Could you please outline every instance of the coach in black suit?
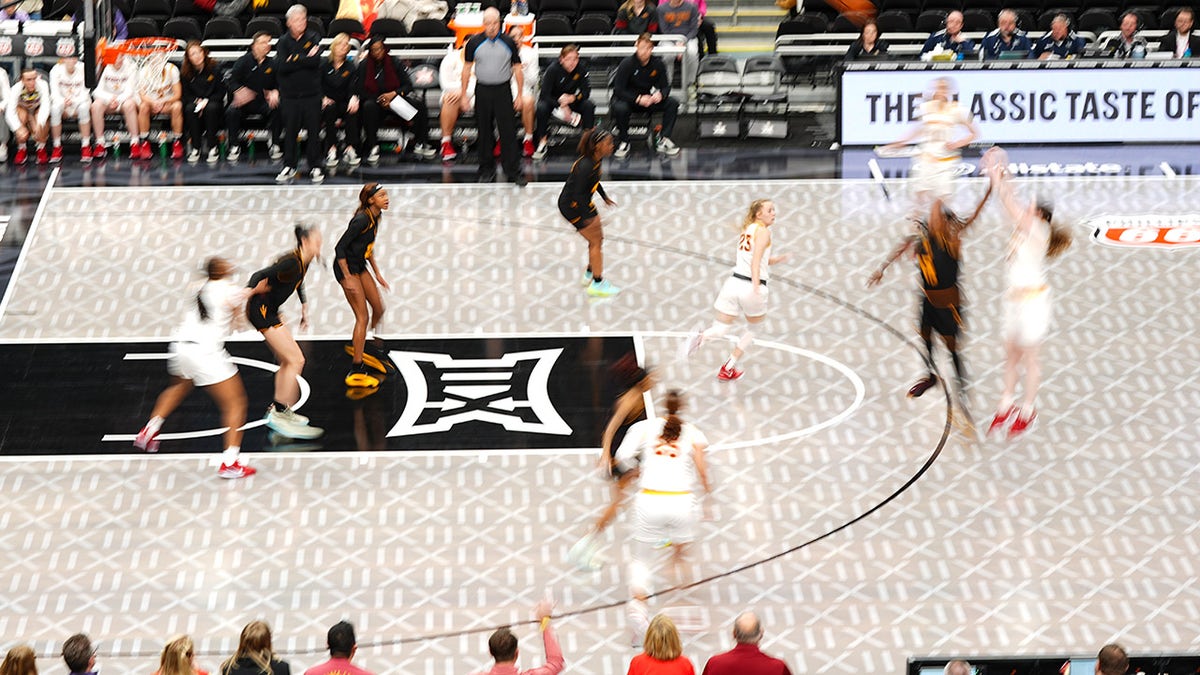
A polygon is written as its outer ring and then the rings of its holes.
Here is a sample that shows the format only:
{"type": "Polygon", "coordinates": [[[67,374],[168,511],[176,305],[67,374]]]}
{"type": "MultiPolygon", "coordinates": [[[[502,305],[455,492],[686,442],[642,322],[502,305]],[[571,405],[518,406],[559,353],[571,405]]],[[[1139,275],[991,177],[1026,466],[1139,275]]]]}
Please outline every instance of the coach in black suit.
{"type": "Polygon", "coordinates": [[[1174,30],[1164,37],[1160,44],[1159,51],[1172,53],[1174,58],[1200,57],[1200,37],[1192,32],[1194,18],[1193,11],[1189,8],[1183,8],[1177,13],[1174,24],[1174,30]]]}

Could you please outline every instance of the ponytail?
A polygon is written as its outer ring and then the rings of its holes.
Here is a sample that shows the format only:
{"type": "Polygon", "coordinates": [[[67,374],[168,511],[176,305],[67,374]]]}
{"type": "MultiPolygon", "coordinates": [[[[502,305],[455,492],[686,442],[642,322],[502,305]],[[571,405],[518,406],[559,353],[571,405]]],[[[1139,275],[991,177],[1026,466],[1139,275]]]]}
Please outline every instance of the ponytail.
{"type": "MultiPolygon", "coordinates": [[[[227,261],[219,257],[215,256],[206,260],[204,266],[204,272],[208,281],[218,280],[227,277],[231,273],[232,267],[227,261]]],[[[203,301],[201,296],[204,286],[202,286],[200,291],[196,296],[196,302],[201,320],[207,321],[209,317],[209,313],[203,301]]]]}
{"type": "Polygon", "coordinates": [[[680,438],[683,420],[677,415],[683,405],[683,401],[682,394],[677,390],[672,390],[667,393],[666,402],[667,413],[666,420],[661,435],[661,439],[669,443],[680,438]]]}
{"type": "Polygon", "coordinates": [[[307,239],[312,230],[312,226],[302,223],[297,223],[294,228],[294,233],[297,248],[302,247],[304,239],[307,239]]]}
{"type": "Polygon", "coordinates": [[[1072,244],[1073,240],[1072,236],[1068,230],[1050,222],[1050,233],[1047,251],[1047,257],[1051,259],[1058,257],[1062,253],[1072,244]]]}
{"type": "Polygon", "coordinates": [[[577,151],[581,157],[595,158],[596,149],[603,140],[611,137],[611,133],[607,130],[600,127],[594,127],[585,131],[582,136],[577,147],[577,151]]]}

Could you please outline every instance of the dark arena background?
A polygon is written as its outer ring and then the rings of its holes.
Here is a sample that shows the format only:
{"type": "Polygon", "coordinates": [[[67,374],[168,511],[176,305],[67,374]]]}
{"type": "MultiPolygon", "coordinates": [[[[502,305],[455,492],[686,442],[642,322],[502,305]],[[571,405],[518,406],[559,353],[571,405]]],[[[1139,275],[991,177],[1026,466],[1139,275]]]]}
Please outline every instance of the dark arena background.
{"type": "MultiPolygon", "coordinates": [[[[713,491],[679,577],[663,553],[651,563],[649,612],[672,616],[695,668],[732,646],[731,621],[753,608],[765,626],[762,648],[799,674],[929,674],[962,657],[984,674],[1092,672],[1101,645],[1122,643],[1141,673],[1195,673],[1200,666],[1199,343],[1194,309],[1200,282],[1200,133],[1189,107],[1198,72],[1186,58],[1114,63],[1099,48],[1115,27],[1077,27],[1091,51],[1072,61],[920,62],[916,55],[931,29],[885,30],[898,61],[841,63],[854,37],[830,5],[804,3],[794,23],[826,18],[823,30],[774,35],[786,13],[772,4],[709,4],[732,74],[708,55],[674,134],[679,156],[660,156],[645,141],[656,122],[635,117],[631,155],[604,160],[604,274],[622,293],[591,299],[580,285],[587,245],[556,209],[579,131],[556,123],[546,158],[521,162],[530,185],[478,184],[474,117],[459,122],[454,162],[396,151],[400,129],[385,127],[381,160],[282,182],[261,135],[239,161],[189,162],[158,154],[161,119],[152,128],[153,158],[130,161],[126,150],[84,165],[75,123],[67,122],[62,162],[0,165],[0,650],[31,644],[41,673],[62,671],[62,641],[82,631],[98,644],[97,665],[105,675],[154,673],[163,643],[180,632],[194,637],[199,666],[215,674],[250,620],[269,622],[276,652],[298,673],[327,659],[326,630],[344,618],[358,630],[356,664],[380,675],[470,673],[490,668],[486,639],[496,626],[514,624],[524,669],[544,662],[532,607],[549,594],[569,673],[624,674],[634,654],[628,605],[634,499],[601,538],[598,569],[579,570],[566,556],[612,499],[611,482],[597,468],[602,433],[618,390],[612,365],[626,357],[655,373],[646,415],[661,416],[667,390],[685,394],[684,418],[706,433],[713,491]],[[865,283],[911,228],[910,160],[875,151],[911,128],[909,106],[937,75],[950,75],[961,100],[977,101],[981,138],[964,150],[949,207],[966,213],[985,193],[980,156],[993,142],[1005,146],[1017,195],[1051,200],[1074,245],[1047,267],[1055,315],[1041,353],[1043,380],[1034,427],[1016,439],[984,434],[1003,387],[1002,311],[1011,219],[993,200],[963,239],[966,397],[979,429],[964,428],[943,385],[914,400],[905,393],[926,368],[917,330],[918,269],[900,259],[875,289],[865,283]],[[242,459],[259,473],[243,480],[218,479],[221,421],[212,399],[197,390],[166,423],[160,452],[146,455],[131,444],[168,380],[165,358],[173,332],[198,290],[202,261],[216,254],[235,262],[239,281],[292,247],[295,222],[321,227],[325,244],[306,281],[312,327],[301,331],[294,297],[281,311],[305,354],[300,411],[327,433],[313,442],[281,439],[262,426],[276,362],[257,332],[237,331],[227,345],[246,384],[249,407],[242,459]],[[333,250],[367,181],[382,181],[392,201],[380,224],[374,254],[391,287],[380,333],[397,368],[375,392],[345,387],[353,314],[332,272],[333,250]],[[715,377],[745,323],[687,360],[679,349],[690,330],[713,322],[713,302],[732,267],[740,222],[757,198],[774,200],[773,254],[792,257],[771,267],[769,310],[731,383],[715,377]],[[1016,92],[1037,93],[1037,119],[1015,119],[1016,92]],[[1137,89],[1108,115],[1086,101],[1137,89]],[[753,79],[752,56],[778,57],[779,70],[753,79]],[[765,47],[746,35],[762,23],[765,47]]],[[[111,5],[87,5],[76,34],[60,15],[0,24],[0,62],[13,82],[26,62],[48,72],[62,37],[94,66],[97,43],[112,44],[111,5]]],[[[603,125],[609,126],[607,77],[631,41],[583,42],[603,125]]],[[[413,70],[436,67],[452,38],[391,37],[389,46],[413,70]]],[[[179,6],[158,18],[130,9],[129,23],[163,30],[208,19],[179,6]]],[[[226,68],[249,44],[242,34],[205,41],[226,68]]],[[[541,69],[554,61],[564,37],[537,33],[541,69]]],[[[1153,46],[1165,38],[1164,5],[1143,28],[1153,46]]],[[[685,50],[667,37],[654,48],[671,58],[685,50]]],[[[934,366],[945,376],[953,370],[939,345],[934,366]]],[[[241,20],[276,13],[255,3],[241,20]]],[[[424,92],[436,115],[439,89],[424,92]]]]}

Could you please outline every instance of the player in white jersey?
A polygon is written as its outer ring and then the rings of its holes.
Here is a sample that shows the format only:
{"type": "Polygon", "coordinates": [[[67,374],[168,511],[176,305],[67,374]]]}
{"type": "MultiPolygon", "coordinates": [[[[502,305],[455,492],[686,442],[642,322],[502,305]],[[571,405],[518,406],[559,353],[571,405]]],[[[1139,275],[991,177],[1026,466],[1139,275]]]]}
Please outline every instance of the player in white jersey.
{"type": "MultiPolygon", "coordinates": [[[[131,157],[136,143],[140,140],[138,120],[137,67],[133,60],[119,53],[114,62],[106,66],[101,72],[93,93],[91,120],[96,141],[93,151],[93,158],[100,159],[106,157],[107,151],[104,139],[105,125],[104,117],[106,113],[122,113],[131,139],[131,157]]],[[[116,147],[115,138],[112,146],[116,147]]]]}
{"type": "Polygon", "coordinates": [[[938,78],[929,97],[920,105],[919,124],[901,139],[883,148],[893,151],[915,142],[917,151],[912,160],[910,183],[917,213],[925,213],[935,199],[947,200],[952,192],[952,182],[961,159],[961,150],[979,137],[979,131],[967,109],[952,98],[951,83],[948,78],[938,78]]]}
{"type": "Polygon", "coordinates": [[[739,237],[733,274],[724,283],[714,305],[716,316],[711,326],[704,331],[696,330],[689,335],[681,350],[683,356],[690,357],[697,352],[706,339],[725,337],[739,313],[744,315],[748,324],[747,330],[739,339],[730,356],[718,372],[717,378],[724,381],[738,380],[744,373],[736,368],[737,362],[753,342],[753,327],[765,320],[767,311],[769,270],[771,265],[787,261],[791,255],[771,256],[772,242],[770,228],[776,220],[776,206],[770,199],[758,199],[751,203],[743,223],[739,237]]]}
{"type": "Polygon", "coordinates": [[[1051,223],[1052,209],[1046,203],[1020,202],[1014,193],[1007,174],[1007,154],[999,148],[993,148],[985,154],[983,164],[987,171],[994,190],[1000,197],[1012,222],[1012,229],[1006,257],[1007,289],[1004,296],[1004,339],[1006,356],[1003,393],[988,431],[989,435],[1009,424],[1008,435],[1010,439],[1025,431],[1036,417],[1035,403],[1041,372],[1039,357],[1040,346],[1049,328],[1051,316],[1051,296],[1045,272],[1045,261],[1057,256],[1071,244],[1070,234],[1051,223]],[[1020,368],[1025,370],[1024,401],[1020,407],[1015,406],[1015,392],[1020,368]]]}
{"type": "Polygon", "coordinates": [[[4,68],[0,68],[0,164],[8,161],[8,144],[10,134],[6,119],[7,99],[10,88],[7,72],[4,68]]]}
{"type": "Polygon", "coordinates": [[[213,257],[206,262],[207,280],[198,293],[183,322],[174,333],[168,367],[172,382],[158,397],[150,419],[137,436],[133,445],[149,452],[157,451],[160,443],[157,437],[165,420],[191,392],[194,386],[205,387],[221,409],[225,448],[218,474],[222,478],[232,479],[252,475],[257,471],[239,462],[240,446],[247,409],[247,398],[241,378],[224,345],[237,322],[244,318],[244,309],[248,296],[266,291],[266,281],[253,288],[246,288],[230,279],[234,267],[224,259],[213,257]]]}
{"type": "Polygon", "coordinates": [[[5,107],[5,120],[15,136],[17,148],[13,163],[20,165],[26,161],[28,154],[27,146],[30,140],[34,141],[38,164],[46,164],[49,158],[45,146],[49,133],[49,88],[32,67],[24,67],[21,72],[20,80],[9,90],[5,107]]]}
{"type": "MultiPolygon", "coordinates": [[[[138,128],[148,136],[151,116],[169,116],[171,131],[169,141],[171,159],[182,159],[183,155],[182,135],[183,129],[182,89],[179,68],[172,63],[151,61],[138,71],[137,84],[139,98],[138,109],[138,128]]],[[[151,159],[152,153],[149,140],[142,138],[137,148],[130,153],[133,159],[151,159]]]]}
{"type": "Polygon", "coordinates": [[[78,119],[81,136],[81,161],[86,164],[92,161],[90,111],[92,103],[90,93],[85,82],[84,68],[80,67],[76,56],[66,56],[52,67],[49,74],[49,84],[51,104],[50,115],[52,146],[50,162],[59,162],[62,158],[61,135],[63,117],[78,119]]]}
{"type": "Polygon", "coordinates": [[[687,543],[694,541],[701,514],[701,504],[696,492],[699,487],[707,494],[711,492],[704,452],[708,445],[707,437],[697,428],[678,417],[684,400],[678,391],[673,390],[667,393],[665,404],[667,416],[635,423],[629,430],[616,453],[616,463],[627,472],[636,467],[639,472],[638,484],[639,490],[635,500],[635,540],[659,548],[670,546],[677,579],[681,578],[687,543]]]}

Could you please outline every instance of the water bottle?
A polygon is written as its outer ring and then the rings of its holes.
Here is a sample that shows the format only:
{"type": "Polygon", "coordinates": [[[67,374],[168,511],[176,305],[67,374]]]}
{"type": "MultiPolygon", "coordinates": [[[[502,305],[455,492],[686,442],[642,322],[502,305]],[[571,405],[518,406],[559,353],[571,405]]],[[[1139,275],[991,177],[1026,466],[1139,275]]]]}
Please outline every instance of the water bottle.
{"type": "Polygon", "coordinates": [[[1144,59],[1146,55],[1145,45],[1139,43],[1135,44],[1132,50],[1132,58],[1137,59],[1144,59]]]}
{"type": "Polygon", "coordinates": [[[529,13],[528,0],[517,0],[515,5],[517,14],[524,16],[529,13]]]}

